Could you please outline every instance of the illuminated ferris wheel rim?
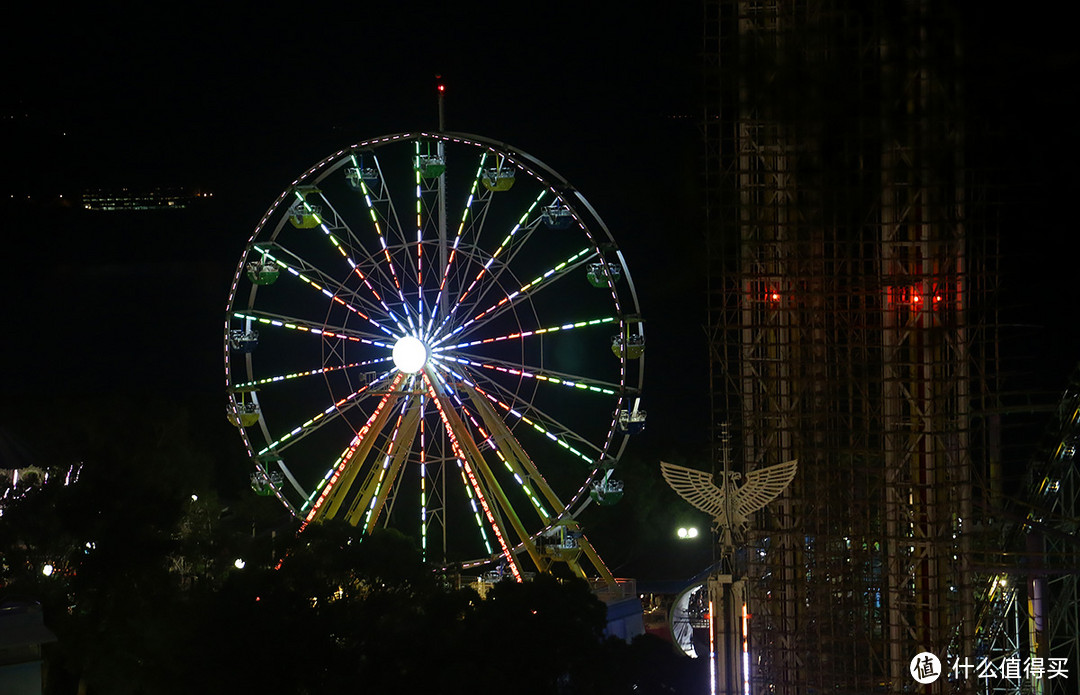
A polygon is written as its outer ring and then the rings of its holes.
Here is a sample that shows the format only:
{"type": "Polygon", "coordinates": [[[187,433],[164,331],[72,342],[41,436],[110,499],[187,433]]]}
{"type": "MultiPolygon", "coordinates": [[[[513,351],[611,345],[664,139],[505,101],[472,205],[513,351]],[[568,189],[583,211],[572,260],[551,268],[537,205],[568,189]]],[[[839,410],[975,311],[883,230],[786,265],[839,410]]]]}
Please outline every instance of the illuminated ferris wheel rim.
{"type": "MultiPolygon", "coordinates": [[[[506,155],[510,163],[515,165],[546,185],[558,196],[572,196],[575,207],[579,206],[588,212],[591,224],[603,232],[605,238],[602,243],[615,245],[615,241],[607,225],[584,196],[556,171],[534,156],[503,142],[468,133],[452,132],[413,131],[387,135],[359,142],[329,155],[311,167],[295,180],[290,185],[274,202],[264,215],[256,229],[256,234],[287,199],[293,188],[307,184],[317,184],[347,162],[347,157],[360,150],[375,149],[394,143],[419,139],[484,147],[493,153],[506,155]]],[[[633,310],[628,313],[639,314],[640,310],[631,278],[627,277],[634,303],[633,310]]],[[[249,245],[254,239],[254,233],[249,240],[249,245]]]]}
{"type": "MultiPolygon", "coordinates": [[[[616,255],[629,291],[621,295],[613,292],[617,321],[620,332],[625,330],[627,318],[639,315],[637,296],[626,265],[607,226],[584,197],[557,173],[534,157],[503,143],[471,134],[421,131],[401,133],[362,141],[324,158],[295,180],[274,202],[260,221],[249,241],[230,290],[227,312],[226,331],[231,329],[245,264],[260,253],[267,254],[266,246],[259,247],[257,239],[271,229],[271,222],[280,217],[269,238],[272,243],[288,223],[288,214],[282,210],[299,189],[318,185],[352,161],[357,153],[377,153],[383,147],[408,142],[446,143],[481,148],[517,170],[528,175],[549,192],[553,200],[563,202],[573,211],[574,219],[600,256],[602,247],[616,255]]],[[[387,352],[385,361],[391,363],[400,375],[429,377],[437,364],[452,381],[466,384],[497,404],[498,397],[486,393],[470,380],[471,359],[451,356],[448,351],[462,346],[444,343],[451,336],[450,331],[409,330],[397,319],[377,344],[387,352]]],[[[611,435],[595,460],[593,470],[566,507],[579,512],[588,501],[587,486],[603,464],[611,464],[620,457],[627,441],[624,436],[614,452],[609,452],[611,435]]],[[[640,393],[644,369],[628,370],[623,368],[624,380],[619,389],[619,404],[624,403],[625,393],[640,393]],[[637,371],[636,379],[627,381],[631,371],[637,371]]],[[[435,243],[428,239],[402,240],[393,243],[383,242],[383,249],[393,250],[435,243]]],[[[249,452],[256,459],[267,452],[252,445],[244,434],[249,452]]],[[[230,388],[236,383],[231,374],[228,343],[226,349],[226,368],[230,388]]],[[[375,264],[379,250],[375,249],[363,260],[375,264]]],[[[248,305],[254,304],[258,286],[252,284],[248,305]]],[[[379,376],[379,381],[389,381],[392,370],[379,376]]],[[[644,328],[638,322],[635,332],[643,338],[644,328]]],[[[244,359],[251,377],[251,354],[244,359]]],[[[259,421],[267,439],[272,439],[264,423],[259,421]]],[[[421,295],[426,288],[418,286],[416,292],[421,295]]],[[[405,292],[402,296],[402,306],[406,305],[405,292]]],[[[459,250],[466,255],[467,244],[459,250]]],[[[514,412],[503,403],[504,410],[514,412]]]]}

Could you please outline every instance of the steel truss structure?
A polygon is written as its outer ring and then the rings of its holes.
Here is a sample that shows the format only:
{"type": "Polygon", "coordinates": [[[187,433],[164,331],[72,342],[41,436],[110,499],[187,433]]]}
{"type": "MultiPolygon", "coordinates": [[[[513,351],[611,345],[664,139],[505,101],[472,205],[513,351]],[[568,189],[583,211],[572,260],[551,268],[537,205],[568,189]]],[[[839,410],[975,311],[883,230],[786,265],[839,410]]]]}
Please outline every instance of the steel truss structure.
{"type": "Polygon", "coordinates": [[[946,669],[958,657],[976,657],[981,644],[976,625],[989,574],[974,566],[975,552],[992,538],[986,518],[1000,466],[998,320],[994,301],[998,274],[997,238],[980,216],[983,191],[967,163],[961,52],[954,18],[940,15],[930,2],[861,3],[838,0],[705,0],[704,5],[704,170],[706,235],[710,259],[709,304],[713,424],[731,423],[734,459],[749,471],[798,457],[801,467],[789,491],[754,521],[749,566],[750,691],[757,693],[977,692],[979,680],[943,677],[922,686],[908,672],[913,656],[926,650],[939,656],[946,669]]]}
{"type": "Polygon", "coordinates": [[[1050,420],[1036,454],[1028,463],[1023,487],[1002,498],[993,540],[976,560],[982,579],[979,589],[976,629],[977,659],[971,659],[976,668],[984,658],[997,673],[997,677],[979,682],[979,693],[1019,695],[1025,693],[1062,695],[1076,692],[1076,666],[1080,661],[1080,477],[1075,456],[1080,442],[1080,368],[1072,376],[1050,420]]]}

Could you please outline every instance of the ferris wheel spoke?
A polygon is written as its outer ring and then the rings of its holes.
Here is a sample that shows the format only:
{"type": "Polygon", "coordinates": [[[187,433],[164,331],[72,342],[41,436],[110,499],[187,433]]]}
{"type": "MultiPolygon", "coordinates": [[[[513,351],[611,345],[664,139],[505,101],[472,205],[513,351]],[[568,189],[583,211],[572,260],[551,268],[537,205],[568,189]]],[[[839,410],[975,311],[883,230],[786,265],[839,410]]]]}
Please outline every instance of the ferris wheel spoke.
{"type": "MultiPolygon", "coordinates": [[[[325,194],[320,191],[319,196],[326,208],[332,213],[332,217],[320,218],[320,228],[352,269],[370,287],[369,279],[370,275],[365,276],[357,263],[355,249],[367,249],[359,240],[349,225],[339,214],[325,194]]],[[[383,283],[388,283],[393,289],[389,291],[395,294],[407,318],[411,318],[408,304],[405,299],[400,278],[384,235],[376,221],[375,227],[378,238],[380,249],[376,254],[382,259],[374,265],[383,283]]],[[[385,307],[385,300],[380,300],[385,307]]],[[[387,306],[388,313],[392,313],[387,306]]]]}
{"type": "MultiPolygon", "coordinates": [[[[372,284],[372,278],[370,273],[365,273],[361,267],[352,256],[349,249],[342,242],[335,230],[340,232],[345,224],[332,208],[333,216],[330,227],[321,213],[321,208],[317,209],[306,200],[305,193],[316,191],[325,201],[325,196],[315,188],[310,186],[294,188],[294,193],[298,200],[296,204],[301,206],[307,216],[314,220],[316,224],[353,272],[376,298],[389,316],[394,317],[402,331],[406,330],[396,318],[394,313],[386,303],[384,296],[388,291],[379,292],[372,284]]],[[[400,285],[395,288],[400,294],[400,285]]],[[[374,264],[374,268],[378,268],[378,264],[374,264]]]]}
{"type": "MultiPolygon", "coordinates": [[[[416,173],[417,183],[417,220],[418,238],[423,235],[425,219],[422,213],[428,211],[427,222],[433,229],[433,236],[439,240],[439,244],[447,246],[439,250],[438,288],[428,321],[429,331],[440,311],[444,308],[449,300],[444,299],[450,291],[451,272],[460,251],[459,247],[467,227],[471,231],[486,218],[486,212],[491,196],[491,191],[478,195],[481,177],[487,155],[485,151],[481,156],[462,210],[461,216],[452,242],[444,239],[439,227],[440,221],[433,210],[425,210],[419,168],[416,173]],[[474,211],[474,203],[479,203],[474,211]]],[[[417,157],[419,157],[419,144],[417,144],[417,157]]]]}
{"type": "Polygon", "coordinates": [[[384,332],[389,332],[372,315],[387,316],[396,323],[397,318],[377,295],[380,303],[377,305],[364,298],[315,266],[305,261],[299,256],[281,245],[276,245],[277,256],[267,247],[255,244],[254,249],[263,255],[263,258],[271,261],[290,274],[329,299],[364,319],[384,332]],[[292,263],[279,257],[287,255],[291,257],[292,263]],[[336,291],[331,291],[328,287],[334,287],[336,291]]]}
{"type": "Polygon", "coordinates": [[[384,357],[364,361],[284,374],[276,375],[239,383],[233,385],[233,389],[240,390],[255,389],[281,382],[308,377],[324,375],[333,372],[384,365],[390,361],[391,357],[384,357]]]}
{"type": "MultiPolygon", "coordinates": [[[[508,246],[509,250],[501,268],[494,275],[490,277],[486,287],[481,292],[481,296],[486,296],[491,292],[503,291],[499,282],[500,275],[513,265],[514,260],[524,251],[527,243],[538,229],[542,228],[542,222],[547,214],[543,213],[530,221],[523,228],[524,233],[515,237],[516,242],[508,246]]],[[[525,286],[531,287],[548,279],[554,272],[562,269],[569,259],[557,265],[532,281],[525,286]]],[[[535,215],[536,209],[543,197],[548,192],[543,190],[541,194],[521,219],[520,225],[531,215],[535,215]]],[[[578,258],[582,253],[587,252],[591,249],[594,255],[599,255],[599,251],[590,235],[590,246],[570,258],[578,258]]],[[[561,198],[556,197],[556,207],[563,204],[561,198]]],[[[579,259],[582,264],[590,258],[579,259]]],[[[503,303],[501,297],[497,304],[503,303]]]]}
{"type": "Polygon", "coordinates": [[[364,425],[356,434],[350,443],[323,477],[300,511],[307,512],[300,531],[315,518],[332,518],[336,513],[357,475],[374,441],[392,410],[388,405],[396,393],[403,379],[403,374],[399,372],[395,377],[364,425]],[[352,461],[358,456],[358,465],[351,465],[352,461]]]}
{"type": "MultiPolygon", "coordinates": [[[[406,277],[415,279],[417,289],[422,287],[422,265],[423,261],[419,228],[417,237],[414,241],[409,239],[401,222],[377,154],[372,154],[378,183],[378,191],[374,190],[361,176],[359,181],[360,191],[367,207],[372,226],[378,239],[382,257],[390,271],[403,306],[410,306],[403,294],[402,285],[406,283],[406,277]],[[395,255],[404,258],[399,262],[403,277],[399,278],[392,259],[395,255]],[[416,257],[412,255],[411,246],[416,245],[416,257]],[[392,237],[396,240],[388,241],[392,237]]],[[[422,300],[416,309],[417,322],[422,314],[422,300]]],[[[354,152],[351,159],[360,168],[354,152]]],[[[362,247],[367,247],[361,241],[355,240],[362,247]]],[[[411,319],[411,313],[406,316],[411,319]]]]}
{"type": "MultiPolygon", "coordinates": [[[[289,316],[260,311],[239,312],[234,310],[233,317],[239,319],[274,327],[297,331],[325,338],[338,338],[349,341],[382,348],[393,348],[392,343],[385,342],[386,337],[340,326],[332,326],[327,324],[289,316]]],[[[384,331],[387,336],[393,338],[395,334],[379,325],[384,331]]]]}
{"type": "MultiPolygon", "coordinates": [[[[468,348],[511,340],[525,339],[559,332],[563,332],[603,325],[618,324],[620,320],[616,317],[605,317],[568,323],[556,326],[550,326],[495,336],[491,336],[451,345],[436,345],[431,348],[436,359],[444,352],[462,350],[468,348]]],[[[465,336],[455,336],[460,338],[465,336]]]]}
{"type": "Polygon", "coordinates": [[[455,355],[439,355],[438,360],[453,362],[471,367],[477,367],[514,377],[534,379],[540,382],[591,393],[609,396],[617,395],[623,388],[620,384],[534,366],[520,362],[512,362],[456,350],[455,355]]]}
{"type": "Polygon", "coordinates": [[[496,271],[479,274],[474,283],[482,280],[486,276],[489,282],[489,286],[498,286],[501,275],[512,265],[512,261],[520,254],[537,230],[541,228],[542,215],[537,214],[541,209],[541,203],[551,192],[547,189],[542,189],[500,243],[492,255],[493,258],[501,258],[502,264],[496,271]]]}
{"type": "Polygon", "coordinates": [[[489,419],[484,409],[491,410],[491,406],[470,388],[469,391],[471,410],[457,394],[452,392],[453,399],[464,416],[472,423],[474,428],[481,436],[482,442],[491,449],[531,504],[542,522],[547,524],[551,516],[533,489],[535,478],[521,462],[520,448],[509,429],[497,417],[489,419]],[[516,446],[508,444],[511,439],[516,446]],[[483,422],[477,421],[478,416],[483,422]]]}
{"type": "MultiPolygon", "coordinates": [[[[384,236],[394,235],[397,239],[397,243],[388,245],[393,246],[397,244],[407,245],[411,242],[405,231],[405,227],[401,222],[382,168],[378,155],[372,152],[371,157],[375,165],[376,178],[378,182],[377,187],[370,186],[366,180],[361,179],[359,183],[364,200],[377,235],[384,236]]],[[[359,167],[359,163],[354,152],[352,158],[353,163],[359,167]]]]}
{"type": "Polygon", "coordinates": [[[418,428],[420,413],[418,408],[412,407],[415,396],[407,396],[398,411],[398,417],[383,446],[378,450],[371,463],[368,479],[350,507],[344,519],[350,524],[360,527],[363,533],[368,533],[376,524],[401,472],[405,457],[410,450],[418,428]]]}
{"type": "Polygon", "coordinates": [[[482,479],[486,479],[489,491],[493,492],[504,511],[514,516],[497,483],[491,475],[479,450],[464,424],[445,396],[437,391],[429,375],[425,371],[424,379],[429,395],[436,407],[453,450],[468,479],[469,484],[482,508],[503,555],[517,581],[523,581],[522,573],[519,561],[511,549],[503,522],[497,516],[496,510],[488,499],[482,479]]]}
{"type": "Polygon", "coordinates": [[[365,396],[379,383],[386,380],[390,373],[384,373],[374,381],[367,384],[348,395],[334,402],[323,410],[316,413],[299,425],[292,428],[283,435],[272,441],[262,449],[256,452],[257,456],[280,453],[295,445],[328,424],[341,418],[352,409],[359,406],[359,399],[365,396]]]}
{"type": "MultiPolygon", "coordinates": [[[[412,157],[413,180],[415,192],[415,211],[417,304],[421,311],[419,322],[424,331],[424,315],[438,311],[442,292],[436,281],[424,280],[424,245],[430,239],[434,247],[430,263],[433,267],[428,276],[438,278],[439,267],[446,262],[449,251],[446,235],[445,180],[445,143],[436,144],[436,155],[430,154],[431,141],[426,142],[426,151],[421,153],[421,139],[414,141],[412,157]],[[429,306],[425,306],[425,293],[430,287],[437,294],[429,306]]],[[[432,319],[427,319],[429,330],[432,319]]]]}
{"type": "Polygon", "coordinates": [[[433,520],[436,509],[440,507],[439,493],[437,488],[438,476],[447,474],[445,470],[429,473],[428,469],[431,455],[429,448],[426,424],[429,399],[424,395],[419,400],[420,419],[417,449],[418,461],[420,508],[419,513],[421,550],[422,560],[427,561],[428,543],[428,532],[433,520]]]}
{"type": "Polygon", "coordinates": [[[472,511],[481,542],[484,544],[488,556],[495,554],[488,535],[482,507],[477,505],[477,495],[471,482],[464,461],[455,454],[455,461],[457,465],[465,497],[466,503],[472,511]]]}
{"type": "Polygon", "coordinates": [[[565,515],[566,508],[514,435],[495,411],[490,402],[473,387],[468,387],[469,398],[474,407],[491,431],[499,433],[493,437],[500,458],[519,482],[535,508],[542,522],[546,527],[555,518],[565,515]],[[533,490],[533,486],[538,487],[550,506],[554,511],[554,515],[545,508],[533,490]]]}
{"type": "Polygon", "coordinates": [[[459,334],[463,336],[471,333],[527,300],[531,300],[542,291],[552,286],[560,279],[566,276],[593,258],[597,253],[596,249],[585,248],[562,261],[513,292],[506,294],[497,301],[438,340],[436,345],[448,338],[459,334]]]}
{"type": "MultiPolygon", "coordinates": [[[[485,277],[489,277],[491,283],[495,286],[506,265],[504,261],[495,272],[491,271],[492,266],[498,262],[502,254],[514,246],[514,242],[518,241],[517,248],[521,247],[539,223],[539,218],[533,219],[531,225],[528,221],[548,192],[546,189],[541,191],[492,253],[463,292],[457,297],[448,314],[433,333],[438,334],[453,319],[464,302],[475,290],[477,286],[485,277]]],[[[473,302],[480,302],[479,296],[473,302]]]]}
{"type": "Polygon", "coordinates": [[[458,380],[475,389],[489,400],[503,412],[529,426],[568,453],[594,466],[605,454],[604,449],[577,434],[573,429],[561,423],[555,418],[517,398],[515,394],[497,382],[490,380],[484,380],[492,390],[483,389],[478,383],[479,379],[473,379],[460,372],[447,370],[458,380]],[[588,449],[595,453],[590,456],[588,449]]]}

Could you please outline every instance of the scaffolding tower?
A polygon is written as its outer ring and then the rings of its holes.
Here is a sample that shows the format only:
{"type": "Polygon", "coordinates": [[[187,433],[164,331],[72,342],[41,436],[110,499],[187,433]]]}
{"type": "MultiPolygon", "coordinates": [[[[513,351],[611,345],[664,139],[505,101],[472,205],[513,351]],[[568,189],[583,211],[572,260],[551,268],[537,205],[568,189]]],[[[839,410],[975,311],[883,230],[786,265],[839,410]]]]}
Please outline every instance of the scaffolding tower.
{"type": "Polygon", "coordinates": [[[750,573],[751,692],[780,694],[906,692],[978,692],[978,680],[946,678],[921,686],[908,672],[914,655],[931,651],[947,669],[955,657],[976,654],[976,595],[972,550],[987,534],[979,516],[998,466],[994,424],[997,320],[992,301],[997,280],[996,239],[978,219],[979,191],[965,162],[962,55],[953,17],[936,13],[941,5],[924,0],[888,4],[835,0],[704,0],[705,220],[709,257],[709,311],[713,424],[731,422],[735,457],[747,471],[798,457],[801,470],[789,490],[755,525],[750,573]]]}

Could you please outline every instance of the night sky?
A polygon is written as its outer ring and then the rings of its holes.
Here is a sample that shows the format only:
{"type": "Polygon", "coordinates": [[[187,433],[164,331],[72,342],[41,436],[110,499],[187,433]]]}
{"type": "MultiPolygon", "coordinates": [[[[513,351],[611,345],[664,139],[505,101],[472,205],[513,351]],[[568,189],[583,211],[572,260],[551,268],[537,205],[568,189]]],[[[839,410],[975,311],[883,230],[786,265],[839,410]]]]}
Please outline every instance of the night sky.
{"type": "MultiPolygon", "coordinates": [[[[13,306],[21,324],[52,332],[58,338],[15,346],[18,358],[42,366],[73,389],[217,388],[220,383],[219,332],[228,280],[250,233],[269,204],[299,173],[340,147],[378,135],[437,126],[435,74],[447,83],[446,128],[502,140],[535,155],[576,185],[600,212],[625,250],[634,275],[666,279],[639,292],[652,318],[672,313],[696,324],[687,333],[702,352],[703,305],[679,267],[698,234],[694,201],[695,156],[696,8],[662,18],[582,10],[569,3],[535,14],[521,10],[462,14],[414,2],[393,10],[343,12],[317,9],[228,17],[191,12],[164,20],[155,12],[111,16],[40,11],[6,48],[21,66],[2,98],[5,190],[18,201],[29,195],[36,203],[11,240],[44,304],[13,306]],[[215,192],[213,203],[179,215],[64,215],[48,204],[62,194],[69,202],[88,186],[199,186],[215,192]],[[77,365],[71,358],[74,343],[83,351],[77,365]]],[[[33,371],[18,369],[13,381],[31,387],[33,371]]]]}
{"type": "MultiPolygon", "coordinates": [[[[648,322],[647,395],[650,423],[640,446],[653,454],[677,449],[690,458],[706,450],[707,361],[698,197],[700,6],[695,2],[665,3],[662,12],[630,13],[624,3],[488,3],[474,13],[458,3],[296,4],[282,8],[175,5],[168,16],[155,4],[117,10],[98,4],[84,11],[32,6],[20,19],[7,18],[4,89],[0,91],[0,182],[5,200],[3,414],[31,405],[59,410],[85,396],[106,393],[133,399],[172,398],[212,413],[224,430],[221,326],[229,281],[247,239],[266,208],[295,177],[331,152],[372,136],[437,126],[435,74],[445,76],[447,128],[502,140],[536,156],[572,182],[598,210],[626,254],[648,322]],[[199,186],[214,193],[213,202],[181,213],[117,214],[91,219],[70,204],[85,187],[199,186]]],[[[1048,392],[1060,389],[1080,354],[1072,275],[1078,231],[1071,203],[1077,193],[1076,49],[1061,27],[1015,23],[1010,15],[987,15],[983,8],[966,23],[974,69],[968,96],[983,109],[977,128],[1002,149],[986,158],[1002,186],[1003,245],[1011,257],[1005,277],[1009,319],[1037,326],[1026,339],[1040,368],[1033,383],[1048,392]]]]}

